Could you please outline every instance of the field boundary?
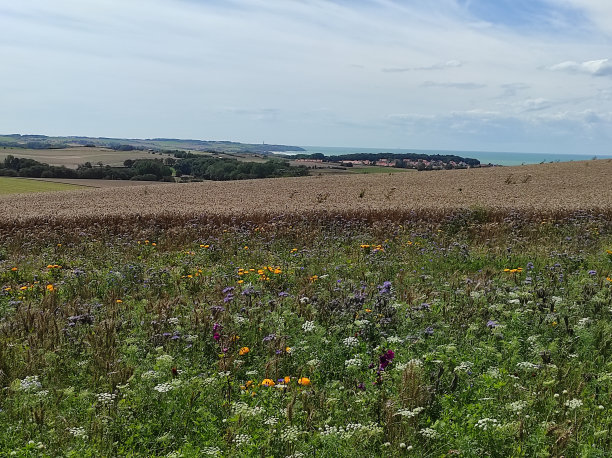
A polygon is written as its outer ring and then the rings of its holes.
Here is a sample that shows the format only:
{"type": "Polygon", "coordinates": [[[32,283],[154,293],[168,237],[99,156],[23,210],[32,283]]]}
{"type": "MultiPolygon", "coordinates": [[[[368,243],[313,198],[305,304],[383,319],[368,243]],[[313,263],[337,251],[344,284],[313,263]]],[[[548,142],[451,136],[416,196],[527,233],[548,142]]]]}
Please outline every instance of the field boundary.
{"type": "Polygon", "coordinates": [[[206,213],[193,214],[171,213],[144,215],[109,215],[62,217],[49,219],[44,217],[31,217],[20,220],[0,221],[0,239],[18,234],[45,232],[58,232],[70,229],[78,236],[79,231],[87,231],[87,236],[98,233],[110,236],[140,233],[156,233],[180,231],[204,232],[210,230],[229,228],[240,228],[246,230],[261,228],[292,232],[293,226],[309,226],[330,228],[352,226],[367,226],[382,229],[399,224],[419,226],[428,225],[444,226],[453,230],[463,230],[486,224],[520,226],[526,224],[564,224],[570,222],[598,221],[612,226],[612,207],[581,210],[516,210],[473,208],[471,209],[461,208],[450,211],[421,209],[413,210],[325,211],[288,212],[282,214],[264,211],[245,215],[206,213]]]}

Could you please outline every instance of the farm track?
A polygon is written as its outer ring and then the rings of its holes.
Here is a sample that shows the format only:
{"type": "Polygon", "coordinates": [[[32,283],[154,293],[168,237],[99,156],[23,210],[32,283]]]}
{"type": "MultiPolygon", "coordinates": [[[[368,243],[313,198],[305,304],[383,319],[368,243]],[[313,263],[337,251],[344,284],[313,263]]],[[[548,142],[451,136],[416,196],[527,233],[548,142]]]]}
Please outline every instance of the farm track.
{"type": "Polygon", "coordinates": [[[130,188],[93,189],[31,195],[0,196],[0,225],[11,226],[50,224],[79,220],[84,224],[94,224],[109,220],[137,221],[141,219],[186,221],[190,218],[234,220],[264,219],[282,215],[334,214],[363,216],[373,214],[380,218],[416,213],[425,217],[430,213],[439,215],[463,209],[481,209],[490,212],[506,213],[510,211],[556,213],[592,210],[610,211],[612,207],[612,159],[524,166],[376,175],[328,176],[219,182],[207,182],[175,185],[159,184],[130,188]]]}

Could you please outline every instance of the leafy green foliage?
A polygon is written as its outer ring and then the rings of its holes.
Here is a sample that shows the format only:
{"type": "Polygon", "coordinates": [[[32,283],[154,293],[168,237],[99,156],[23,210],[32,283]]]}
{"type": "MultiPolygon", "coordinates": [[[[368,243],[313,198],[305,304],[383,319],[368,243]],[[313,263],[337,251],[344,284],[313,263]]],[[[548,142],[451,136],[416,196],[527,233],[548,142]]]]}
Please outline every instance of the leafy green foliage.
{"type": "Polygon", "coordinates": [[[286,161],[278,159],[271,159],[264,162],[239,161],[235,159],[208,157],[196,156],[192,155],[178,161],[174,166],[177,171],[183,175],[190,175],[197,178],[219,181],[264,178],[296,176],[304,176],[308,175],[308,169],[305,167],[298,167],[290,166],[286,161]]]}

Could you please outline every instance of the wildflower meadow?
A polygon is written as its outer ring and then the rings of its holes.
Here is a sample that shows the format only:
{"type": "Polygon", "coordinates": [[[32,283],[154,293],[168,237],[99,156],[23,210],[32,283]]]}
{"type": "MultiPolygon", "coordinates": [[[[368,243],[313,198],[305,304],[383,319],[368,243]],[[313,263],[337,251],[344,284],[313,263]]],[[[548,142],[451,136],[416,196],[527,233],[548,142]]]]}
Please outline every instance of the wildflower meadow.
{"type": "Polygon", "coordinates": [[[612,218],[594,211],[553,214],[466,210],[440,215],[293,215],[225,221],[203,218],[181,221],[97,220],[31,227],[6,226],[0,235],[0,456],[63,456],[274,457],[609,456],[612,445],[612,218]]]}

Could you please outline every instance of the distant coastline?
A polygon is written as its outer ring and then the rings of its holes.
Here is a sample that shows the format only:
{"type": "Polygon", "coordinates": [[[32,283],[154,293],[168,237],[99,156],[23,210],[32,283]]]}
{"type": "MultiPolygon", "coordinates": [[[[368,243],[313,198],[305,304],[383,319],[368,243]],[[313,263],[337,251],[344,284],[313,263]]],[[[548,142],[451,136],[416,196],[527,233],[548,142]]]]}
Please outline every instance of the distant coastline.
{"type": "MultiPolygon", "coordinates": [[[[589,160],[595,157],[599,159],[612,159],[612,155],[608,154],[573,154],[551,153],[527,153],[505,152],[470,151],[454,150],[433,150],[411,149],[375,148],[343,147],[302,146],[306,154],[321,153],[330,156],[357,153],[390,153],[395,154],[410,153],[447,155],[451,154],[465,157],[469,157],[478,159],[482,165],[491,164],[508,166],[534,164],[550,162],[565,162],[589,160]]],[[[281,153],[284,154],[300,154],[296,152],[294,152],[281,153]]]]}

